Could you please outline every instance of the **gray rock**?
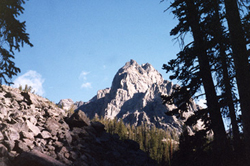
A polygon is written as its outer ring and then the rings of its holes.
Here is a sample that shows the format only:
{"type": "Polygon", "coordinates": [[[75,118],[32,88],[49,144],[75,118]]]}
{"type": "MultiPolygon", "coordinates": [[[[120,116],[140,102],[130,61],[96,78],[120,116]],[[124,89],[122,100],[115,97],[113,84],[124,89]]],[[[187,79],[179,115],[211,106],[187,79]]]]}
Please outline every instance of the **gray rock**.
{"type": "Polygon", "coordinates": [[[72,137],[70,131],[65,131],[65,138],[68,144],[71,144],[72,142],[72,137]]]}
{"type": "Polygon", "coordinates": [[[34,141],[33,141],[29,139],[24,139],[26,138],[22,139],[25,144],[26,145],[31,149],[33,149],[35,145],[34,146],[34,141]]]}
{"type": "Polygon", "coordinates": [[[15,149],[14,150],[19,153],[23,152],[24,151],[29,151],[30,150],[28,146],[25,142],[18,140],[16,143],[15,149]]]}
{"type": "Polygon", "coordinates": [[[4,140],[4,136],[0,130],[0,141],[4,140]]]}
{"type": "Polygon", "coordinates": [[[34,141],[34,133],[32,132],[25,131],[21,131],[21,136],[24,138],[30,139],[30,140],[34,141]]]}
{"type": "Polygon", "coordinates": [[[60,128],[60,123],[53,118],[49,117],[46,122],[45,126],[46,128],[51,134],[53,136],[57,135],[57,133],[60,128]]]}
{"type": "Polygon", "coordinates": [[[53,145],[57,148],[61,148],[63,145],[63,143],[59,141],[55,141],[53,145]]]}
{"type": "Polygon", "coordinates": [[[71,165],[72,163],[73,162],[68,159],[70,156],[70,154],[67,148],[66,147],[62,147],[57,155],[58,155],[58,158],[62,161],[68,165],[71,165]]]}
{"type": "Polygon", "coordinates": [[[37,123],[37,120],[34,116],[30,116],[28,120],[34,125],[38,124],[37,123]]]}
{"type": "Polygon", "coordinates": [[[48,116],[53,117],[59,117],[60,114],[61,113],[52,109],[47,109],[45,110],[48,115],[48,116]]]}
{"type": "Polygon", "coordinates": [[[98,135],[99,135],[103,134],[101,133],[105,131],[105,125],[104,125],[101,123],[97,121],[95,122],[91,122],[91,126],[97,131],[98,135]]]}
{"type": "Polygon", "coordinates": [[[78,153],[74,151],[70,151],[70,157],[74,160],[75,160],[79,157],[78,153]]]}
{"type": "Polygon", "coordinates": [[[2,120],[8,115],[7,108],[2,106],[0,106],[0,119],[2,120]]]}
{"type": "Polygon", "coordinates": [[[10,162],[8,158],[4,157],[0,157],[0,165],[3,166],[10,166],[11,163],[10,162]]]}
{"type": "Polygon", "coordinates": [[[52,137],[52,135],[50,134],[51,133],[45,130],[41,132],[41,134],[42,138],[47,139],[52,137]]]}
{"type": "Polygon", "coordinates": [[[3,143],[8,149],[8,151],[12,151],[15,146],[15,142],[14,141],[7,138],[7,139],[3,141],[3,143]]]}
{"type": "Polygon", "coordinates": [[[9,91],[3,96],[7,98],[12,98],[16,100],[17,101],[22,101],[23,99],[23,97],[18,90],[11,90],[13,91],[9,91]]]}
{"type": "MultiPolygon", "coordinates": [[[[47,166],[55,166],[72,165],[76,166],[89,165],[96,166],[101,165],[105,162],[110,165],[135,165],[136,156],[139,154],[136,148],[132,149],[127,146],[117,137],[105,132],[104,125],[99,122],[91,122],[84,112],[80,111],[75,112],[71,117],[66,117],[66,111],[57,107],[56,105],[46,99],[31,93],[23,93],[16,89],[3,85],[0,94],[0,148],[0,166],[22,166],[26,165],[47,166]],[[126,157],[132,159],[131,163],[128,163],[126,157]],[[71,128],[66,124],[69,123],[71,128]],[[123,153],[127,150],[127,153],[123,153]]],[[[139,162],[144,161],[139,164],[144,165],[149,158],[144,152],[139,162]]],[[[109,93],[108,89],[99,94],[98,98],[103,98],[103,93],[109,93]]]]}
{"type": "MultiPolygon", "coordinates": [[[[113,80],[111,88],[104,89],[98,91],[96,96],[92,98],[89,102],[84,104],[77,109],[82,110],[88,115],[90,119],[94,118],[96,114],[101,117],[112,119],[116,118],[121,119],[126,123],[137,126],[143,123],[151,126],[153,125],[157,127],[171,130],[175,128],[177,131],[181,131],[183,122],[181,119],[177,119],[176,117],[172,117],[165,115],[165,112],[169,111],[177,107],[174,105],[163,105],[162,102],[161,95],[168,95],[172,92],[175,85],[171,82],[164,80],[161,74],[148,63],[139,65],[136,61],[132,60],[126,63],[122,68],[118,70],[113,80]]],[[[195,103],[193,103],[189,111],[186,115],[186,117],[190,116],[196,109],[195,103]]]]}
{"type": "Polygon", "coordinates": [[[66,165],[55,159],[36,150],[34,150],[30,152],[24,152],[19,155],[14,161],[14,165],[23,166],[42,166],[66,166],[66,165]]]}
{"type": "Polygon", "coordinates": [[[81,127],[88,126],[90,125],[90,121],[84,112],[80,110],[76,111],[67,121],[67,122],[71,128],[76,127],[81,127]]]}
{"type": "Polygon", "coordinates": [[[8,150],[4,145],[0,144],[0,158],[3,157],[7,157],[8,155],[8,150]]]}
{"type": "Polygon", "coordinates": [[[47,143],[47,141],[43,139],[39,138],[38,137],[35,141],[36,146],[41,147],[45,147],[45,146],[47,143]]]}
{"type": "Polygon", "coordinates": [[[15,140],[19,140],[20,138],[20,136],[18,132],[13,128],[9,128],[6,133],[6,136],[10,138],[8,139],[15,141],[15,140]]]}
{"type": "Polygon", "coordinates": [[[73,108],[77,108],[74,106],[74,101],[71,99],[62,99],[62,101],[61,99],[57,105],[61,108],[68,111],[69,110],[73,107],[73,108]]]}
{"type": "Polygon", "coordinates": [[[27,127],[34,133],[34,136],[36,136],[41,133],[39,128],[33,124],[28,120],[26,120],[27,127]]]}
{"type": "Polygon", "coordinates": [[[32,103],[31,98],[30,100],[30,96],[28,92],[21,92],[22,97],[23,95],[24,101],[28,104],[26,105],[31,105],[32,103]]]}
{"type": "Polygon", "coordinates": [[[8,150],[4,145],[0,144],[0,165],[3,166],[9,166],[10,164],[10,159],[8,158],[10,158],[8,150]]]}

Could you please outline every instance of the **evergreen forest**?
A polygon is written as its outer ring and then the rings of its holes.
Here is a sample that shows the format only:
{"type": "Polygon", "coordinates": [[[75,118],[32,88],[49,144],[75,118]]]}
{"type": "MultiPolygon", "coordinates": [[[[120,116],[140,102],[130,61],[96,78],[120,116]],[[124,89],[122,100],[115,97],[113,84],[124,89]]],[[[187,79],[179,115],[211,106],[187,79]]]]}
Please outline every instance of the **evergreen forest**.
{"type": "Polygon", "coordinates": [[[173,156],[175,151],[178,149],[179,143],[179,137],[176,131],[175,130],[171,131],[166,131],[162,129],[156,128],[155,126],[151,127],[150,127],[145,124],[140,125],[135,127],[134,125],[125,124],[122,120],[116,118],[112,120],[101,117],[101,118],[96,117],[92,120],[94,121],[98,121],[105,125],[105,128],[107,132],[113,134],[117,134],[120,138],[120,139],[124,141],[129,139],[130,140],[136,141],[139,145],[141,150],[145,151],[152,159],[156,160],[159,165],[166,166],[171,165],[171,160],[173,156]]]}

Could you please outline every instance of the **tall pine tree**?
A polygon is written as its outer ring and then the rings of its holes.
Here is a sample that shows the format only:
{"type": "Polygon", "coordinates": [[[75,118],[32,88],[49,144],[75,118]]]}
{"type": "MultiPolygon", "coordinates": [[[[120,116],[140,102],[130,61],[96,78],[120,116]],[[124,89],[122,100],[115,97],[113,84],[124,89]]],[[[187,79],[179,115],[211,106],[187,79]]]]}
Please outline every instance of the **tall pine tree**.
{"type": "Polygon", "coordinates": [[[22,22],[17,19],[18,16],[23,13],[24,9],[22,6],[25,2],[24,0],[1,0],[0,3],[0,57],[1,55],[0,62],[0,84],[4,82],[8,84],[12,84],[11,83],[10,79],[15,75],[20,72],[20,68],[16,67],[14,61],[13,63],[14,56],[14,52],[15,50],[20,51],[20,46],[21,48],[24,44],[28,44],[29,46],[33,46],[29,40],[29,35],[26,31],[26,26],[24,21],[22,22]]]}
{"type": "Polygon", "coordinates": [[[176,64],[176,60],[170,61],[170,65],[168,67],[164,66],[167,70],[171,68],[174,62],[177,67],[177,70],[174,69],[175,77],[177,77],[184,82],[184,90],[180,91],[182,94],[186,94],[186,101],[196,92],[198,88],[202,85],[204,86],[205,93],[207,101],[208,109],[211,121],[210,126],[214,133],[215,142],[215,146],[214,146],[217,150],[218,156],[222,155],[227,144],[225,130],[218,102],[218,98],[216,93],[211,71],[210,58],[207,52],[207,37],[204,32],[203,23],[201,20],[202,14],[206,14],[206,11],[202,11],[202,2],[197,0],[177,0],[170,6],[174,9],[173,12],[178,18],[180,22],[172,31],[172,34],[178,34],[189,32],[191,32],[194,40],[191,47],[185,47],[184,51],[179,56],[180,61],[185,62],[183,66],[177,63],[176,64]],[[188,66],[190,66],[189,70],[184,69],[188,66]],[[180,70],[182,71],[180,74],[180,70]]]}
{"type": "MultiPolygon", "coordinates": [[[[175,74],[170,78],[176,78],[182,81],[183,86],[177,88],[175,92],[170,96],[163,96],[164,100],[178,105],[179,109],[173,110],[173,113],[179,113],[183,110],[186,111],[191,95],[192,97],[203,84],[207,101],[208,109],[203,109],[203,111],[198,111],[195,115],[188,119],[187,123],[191,124],[198,119],[202,117],[209,130],[209,125],[214,132],[215,144],[217,148],[217,154],[221,155],[222,159],[226,156],[226,150],[221,146],[227,146],[226,134],[221,116],[223,108],[229,116],[231,120],[233,131],[234,147],[239,153],[239,144],[240,140],[235,108],[238,105],[235,88],[237,83],[242,114],[244,137],[246,148],[246,156],[250,156],[250,134],[250,118],[249,114],[250,106],[248,102],[250,94],[248,83],[250,78],[249,71],[249,67],[248,54],[246,45],[249,44],[249,39],[245,40],[249,33],[249,14],[245,18],[242,26],[237,0],[206,0],[175,0],[171,5],[174,14],[179,19],[179,23],[171,32],[172,35],[184,36],[187,32],[191,32],[194,41],[185,46],[183,50],[178,54],[176,59],[172,60],[163,67],[167,72],[171,71],[175,74]],[[224,13],[226,13],[226,19],[228,23],[228,28],[225,24],[224,13]],[[220,91],[216,91],[216,87],[220,89],[220,91]],[[236,83],[234,78],[236,74],[236,83]],[[232,49],[233,54],[230,53],[232,49]]],[[[246,1],[239,1],[243,3],[246,1]]]]}
{"type": "MultiPolygon", "coordinates": [[[[246,153],[247,158],[249,158],[250,154],[250,103],[249,105],[250,97],[250,85],[249,87],[250,77],[249,64],[248,57],[249,57],[246,46],[247,43],[245,37],[239,11],[238,5],[238,1],[236,0],[224,0],[225,5],[226,9],[226,16],[230,33],[230,41],[232,45],[234,63],[235,65],[237,83],[240,101],[241,111],[242,113],[243,131],[245,143],[246,153]]],[[[250,164],[250,160],[249,163],[247,164],[250,164]]]]}

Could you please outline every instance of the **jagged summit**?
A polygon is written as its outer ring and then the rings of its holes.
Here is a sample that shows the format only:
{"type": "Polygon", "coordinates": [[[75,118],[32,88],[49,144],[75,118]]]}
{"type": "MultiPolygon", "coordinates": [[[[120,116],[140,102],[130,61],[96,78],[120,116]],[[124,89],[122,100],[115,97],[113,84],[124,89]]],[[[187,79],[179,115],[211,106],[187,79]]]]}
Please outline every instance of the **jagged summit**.
{"type": "Polygon", "coordinates": [[[132,98],[134,94],[142,92],[143,93],[155,83],[157,84],[161,84],[163,83],[163,79],[161,75],[158,71],[154,69],[152,65],[148,64],[139,65],[136,61],[132,60],[131,60],[124,65],[121,69],[119,69],[114,78],[112,83],[111,90],[112,96],[115,97],[114,91],[115,92],[117,92],[117,90],[122,89],[128,91],[127,96],[132,98]]]}
{"type": "MultiPolygon", "coordinates": [[[[164,80],[162,76],[151,64],[147,63],[140,65],[134,60],[130,60],[121,68],[118,71],[114,77],[111,87],[103,90],[99,90],[96,95],[88,102],[78,108],[83,111],[92,119],[96,114],[103,117],[112,119],[116,117],[123,119],[124,122],[136,125],[140,125],[143,122],[149,125],[154,125],[157,127],[172,129],[175,128],[181,131],[182,121],[173,116],[173,117],[166,116],[164,113],[176,107],[173,105],[162,105],[161,94],[169,95],[172,91],[175,85],[171,82],[164,80]]],[[[190,112],[188,112],[186,116],[189,116],[196,109],[196,105],[194,103],[190,108],[190,112]]]]}

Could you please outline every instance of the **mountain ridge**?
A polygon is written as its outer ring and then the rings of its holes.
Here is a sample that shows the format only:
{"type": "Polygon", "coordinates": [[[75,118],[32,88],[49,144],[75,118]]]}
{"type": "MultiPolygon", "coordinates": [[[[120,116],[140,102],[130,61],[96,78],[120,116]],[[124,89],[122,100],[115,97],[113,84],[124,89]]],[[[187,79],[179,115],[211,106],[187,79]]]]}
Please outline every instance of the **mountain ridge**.
{"type": "MultiPolygon", "coordinates": [[[[178,86],[169,81],[163,79],[162,75],[154,68],[151,64],[147,63],[140,65],[134,60],[130,60],[129,62],[125,63],[125,65],[119,69],[115,75],[110,88],[103,89],[98,91],[96,95],[88,102],[82,103],[82,105],[78,106],[76,110],[81,110],[87,114],[90,119],[94,118],[97,114],[100,118],[101,117],[112,119],[116,118],[121,119],[125,122],[137,126],[143,123],[150,126],[154,125],[159,128],[168,129],[172,130],[176,129],[180,132],[182,129],[183,121],[174,116],[168,116],[164,113],[177,107],[173,105],[162,104],[161,95],[170,95],[175,87],[178,86]]],[[[185,113],[184,117],[189,117],[192,113],[198,109],[196,105],[193,101],[189,108],[189,112],[185,113]]]]}

